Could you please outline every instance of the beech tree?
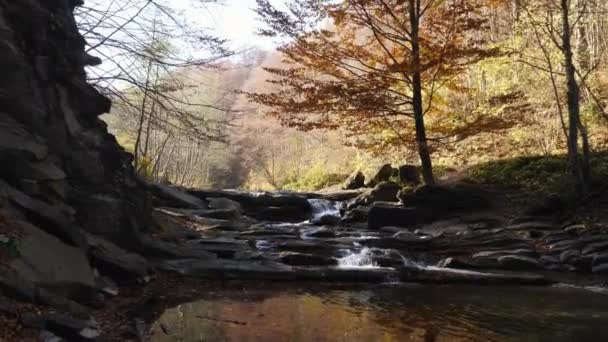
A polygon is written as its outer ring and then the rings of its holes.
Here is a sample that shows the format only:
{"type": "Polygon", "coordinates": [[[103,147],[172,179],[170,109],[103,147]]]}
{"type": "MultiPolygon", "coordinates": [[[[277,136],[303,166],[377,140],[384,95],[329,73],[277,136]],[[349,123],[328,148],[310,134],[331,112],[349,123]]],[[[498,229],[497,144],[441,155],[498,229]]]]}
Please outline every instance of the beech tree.
{"type": "MultiPolygon", "coordinates": [[[[439,127],[449,114],[436,103],[440,90],[445,87],[458,88],[453,80],[471,64],[499,53],[496,49],[487,48],[483,36],[474,34],[485,27],[486,21],[483,14],[486,6],[483,1],[469,0],[356,0],[341,2],[326,0],[293,0],[286,11],[278,10],[266,0],[258,0],[257,13],[268,26],[260,34],[285,38],[287,42],[279,48],[287,67],[265,69],[272,76],[269,81],[276,86],[274,92],[249,94],[250,100],[270,107],[269,114],[279,118],[283,124],[303,130],[319,129],[342,130],[359,146],[381,150],[396,145],[415,148],[420,159],[424,181],[428,184],[435,184],[429,143],[449,135],[430,136],[425,121],[430,114],[439,127]]],[[[459,132],[471,131],[468,127],[459,132]]]]}

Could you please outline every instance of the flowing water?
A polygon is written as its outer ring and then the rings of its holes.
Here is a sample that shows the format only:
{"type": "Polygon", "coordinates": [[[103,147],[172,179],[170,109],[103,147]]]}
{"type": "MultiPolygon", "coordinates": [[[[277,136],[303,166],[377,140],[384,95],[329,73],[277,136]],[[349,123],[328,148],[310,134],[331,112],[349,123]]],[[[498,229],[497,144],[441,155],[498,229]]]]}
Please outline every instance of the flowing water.
{"type": "MultiPolygon", "coordinates": [[[[294,341],[517,341],[608,341],[608,292],[605,287],[562,285],[550,287],[499,287],[440,285],[420,285],[393,283],[388,278],[386,284],[358,286],[344,284],[280,283],[241,283],[235,286],[218,286],[198,299],[166,310],[156,321],[151,330],[151,341],[294,341]]],[[[388,260],[410,267],[433,269],[437,267],[406,257],[394,250],[364,247],[359,244],[356,237],[374,238],[374,232],[354,231],[348,233],[353,243],[340,250],[341,254],[335,257],[340,268],[367,270],[380,267],[378,260],[388,260]]],[[[334,202],[322,200],[310,200],[313,213],[311,220],[296,224],[273,224],[271,228],[281,231],[297,228],[309,229],[314,221],[327,216],[340,217],[340,206],[334,202]]],[[[259,252],[275,253],[273,242],[263,240],[256,243],[259,252]]]]}
{"type": "Polygon", "coordinates": [[[323,288],[318,284],[316,290],[309,287],[289,289],[291,285],[274,284],[274,286],[242,287],[235,290],[223,290],[209,294],[206,298],[169,309],[157,320],[152,329],[152,341],[163,341],[605,341],[608,334],[608,296],[583,289],[567,287],[531,288],[526,287],[508,288],[498,287],[387,285],[346,289],[323,288]]]}

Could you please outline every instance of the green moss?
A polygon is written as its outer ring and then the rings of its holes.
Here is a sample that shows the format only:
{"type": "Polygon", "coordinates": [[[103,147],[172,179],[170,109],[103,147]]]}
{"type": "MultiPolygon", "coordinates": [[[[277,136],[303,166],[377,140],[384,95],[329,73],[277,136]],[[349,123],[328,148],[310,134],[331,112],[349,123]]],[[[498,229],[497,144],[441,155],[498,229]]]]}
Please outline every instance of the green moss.
{"type": "MultiPolygon", "coordinates": [[[[477,184],[510,188],[523,191],[532,196],[554,194],[560,193],[566,195],[567,189],[572,189],[571,178],[567,173],[567,157],[562,155],[546,156],[523,157],[494,161],[477,165],[469,169],[469,181],[477,184]]],[[[605,182],[608,176],[608,153],[595,153],[591,158],[592,178],[593,182],[605,182]]]]}

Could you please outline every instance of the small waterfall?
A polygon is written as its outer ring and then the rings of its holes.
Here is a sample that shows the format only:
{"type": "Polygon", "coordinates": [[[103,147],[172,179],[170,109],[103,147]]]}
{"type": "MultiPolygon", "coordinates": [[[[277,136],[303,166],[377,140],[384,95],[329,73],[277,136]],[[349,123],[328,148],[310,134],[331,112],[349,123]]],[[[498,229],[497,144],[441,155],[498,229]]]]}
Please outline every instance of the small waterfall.
{"type": "Polygon", "coordinates": [[[325,216],[329,216],[340,217],[340,204],[336,202],[331,201],[322,199],[308,199],[312,209],[312,221],[317,220],[325,216]]]}
{"type": "Polygon", "coordinates": [[[373,251],[369,248],[366,247],[357,252],[350,251],[350,254],[338,259],[338,266],[342,268],[378,268],[379,266],[374,262],[373,257],[374,256],[373,251]]]}

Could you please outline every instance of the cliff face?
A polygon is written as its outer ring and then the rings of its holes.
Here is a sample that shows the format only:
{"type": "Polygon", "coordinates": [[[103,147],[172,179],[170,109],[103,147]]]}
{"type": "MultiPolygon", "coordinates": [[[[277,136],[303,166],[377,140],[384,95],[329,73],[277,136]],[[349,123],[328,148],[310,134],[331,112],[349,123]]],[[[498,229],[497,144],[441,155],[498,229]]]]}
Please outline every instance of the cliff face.
{"type": "Polygon", "coordinates": [[[80,0],[0,0],[0,214],[9,221],[13,219],[28,222],[74,246],[83,246],[82,231],[104,236],[123,244],[128,244],[131,232],[146,225],[145,219],[148,206],[144,187],[138,183],[131,166],[131,156],[120,147],[98,116],[110,110],[111,102],[86,82],[84,66],[101,62],[85,53],[85,41],[78,32],[73,13],[74,7],[81,4],[80,0]]]}

